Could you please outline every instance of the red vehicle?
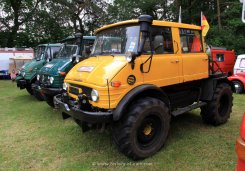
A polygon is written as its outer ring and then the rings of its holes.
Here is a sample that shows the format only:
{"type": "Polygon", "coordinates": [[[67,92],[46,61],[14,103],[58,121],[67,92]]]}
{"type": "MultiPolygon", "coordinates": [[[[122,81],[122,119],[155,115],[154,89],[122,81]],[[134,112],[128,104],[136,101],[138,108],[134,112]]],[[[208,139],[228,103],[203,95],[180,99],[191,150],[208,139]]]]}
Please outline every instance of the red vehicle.
{"type": "Polygon", "coordinates": [[[214,62],[214,69],[215,71],[219,71],[227,74],[227,76],[231,76],[233,74],[233,70],[235,63],[235,59],[236,59],[234,50],[227,50],[226,48],[216,47],[211,47],[210,50],[211,56],[214,62]]]}
{"type": "Polygon", "coordinates": [[[236,152],[238,157],[236,171],[245,171],[245,112],[243,118],[240,132],[240,136],[241,137],[237,138],[236,143],[236,152]]]}
{"type": "Polygon", "coordinates": [[[237,93],[241,93],[244,92],[245,86],[245,72],[240,72],[242,73],[238,73],[233,75],[229,77],[228,76],[228,80],[232,81],[234,85],[235,89],[236,94],[237,93]]]}

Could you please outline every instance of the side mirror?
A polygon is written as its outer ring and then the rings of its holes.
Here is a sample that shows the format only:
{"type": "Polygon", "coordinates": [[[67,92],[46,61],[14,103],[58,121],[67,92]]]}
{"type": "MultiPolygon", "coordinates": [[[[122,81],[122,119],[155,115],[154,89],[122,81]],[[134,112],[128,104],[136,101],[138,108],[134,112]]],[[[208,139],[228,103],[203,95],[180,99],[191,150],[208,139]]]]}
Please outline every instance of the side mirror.
{"type": "Polygon", "coordinates": [[[75,63],[79,63],[81,58],[81,56],[79,55],[73,55],[72,58],[72,62],[75,63]]]}

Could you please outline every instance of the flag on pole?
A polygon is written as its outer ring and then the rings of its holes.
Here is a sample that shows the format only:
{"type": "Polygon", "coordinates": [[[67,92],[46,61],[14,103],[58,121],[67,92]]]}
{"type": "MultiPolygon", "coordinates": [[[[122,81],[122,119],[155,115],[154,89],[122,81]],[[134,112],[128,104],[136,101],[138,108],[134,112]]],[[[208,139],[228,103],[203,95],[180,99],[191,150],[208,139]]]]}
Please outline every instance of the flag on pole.
{"type": "Polygon", "coordinates": [[[201,22],[202,36],[204,36],[205,37],[209,29],[210,28],[207,20],[205,16],[201,13],[201,22]]]}

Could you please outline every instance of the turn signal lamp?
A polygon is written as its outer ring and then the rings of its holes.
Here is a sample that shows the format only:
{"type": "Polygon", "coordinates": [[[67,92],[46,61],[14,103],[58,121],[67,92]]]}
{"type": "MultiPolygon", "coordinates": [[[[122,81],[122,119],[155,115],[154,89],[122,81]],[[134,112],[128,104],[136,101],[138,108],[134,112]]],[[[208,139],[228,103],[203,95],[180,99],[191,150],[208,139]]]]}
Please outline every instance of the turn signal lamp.
{"type": "Polygon", "coordinates": [[[111,86],[114,87],[120,87],[121,86],[121,82],[119,81],[113,81],[115,82],[111,82],[111,86]]]}
{"type": "Polygon", "coordinates": [[[66,77],[66,72],[59,72],[60,75],[64,77],[65,75],[66,77]]]}

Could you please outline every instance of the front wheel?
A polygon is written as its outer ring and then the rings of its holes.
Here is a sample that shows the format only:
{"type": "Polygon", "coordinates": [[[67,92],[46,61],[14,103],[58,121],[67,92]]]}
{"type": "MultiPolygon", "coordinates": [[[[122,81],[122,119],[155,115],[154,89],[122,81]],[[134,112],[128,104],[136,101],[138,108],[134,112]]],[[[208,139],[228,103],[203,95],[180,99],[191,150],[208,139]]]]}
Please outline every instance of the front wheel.
{"type": "Polygon", "coordinates": [[[231,87],[226,83],[222,83],[218,85],[217,86],[213,96],[213,100],[207,103],[209,104],[205,105],[207,106],[201,107],[201,115],[204,122],[209,124],[216,125],[214,126],[220,125],[226,123],[230,116],[231,111],[232,113],[233,100],[231,87]]]}
{"type": "Polygon", "coordinates": [[[45,100],[49,106],[54,108],[54,105],[53,96],[52,96],[45,94],[45,100]]]}
{"type": "Polygon", "coordinates": [[[122,120],[114,124],[113,133],[113,139],[116,145],[118,146],[119,150],[127,156],[135,160],[143,159],[148,157],[154,154],[159,151],[166,141],[170,126],[170,114],[167,105],[160,100],[154,98],[146,97],[148,98],[137,100],[130,108],[128,113],[123,116],[122,120]]]}
{"type": "Polygon", "coordinates": [[[29,86],[27,87],[26,88],[27,92],[31,95],[33,95],[33,91],[31,87],[29,86]]]}
{"type": "Polygon", "coordinates": [[[244,90],[243,84],[239,81],[232,81],[233,84],[235,88],[235,93],[241,94],[244,90]]]}

